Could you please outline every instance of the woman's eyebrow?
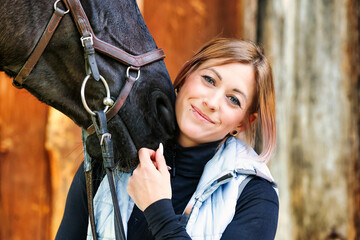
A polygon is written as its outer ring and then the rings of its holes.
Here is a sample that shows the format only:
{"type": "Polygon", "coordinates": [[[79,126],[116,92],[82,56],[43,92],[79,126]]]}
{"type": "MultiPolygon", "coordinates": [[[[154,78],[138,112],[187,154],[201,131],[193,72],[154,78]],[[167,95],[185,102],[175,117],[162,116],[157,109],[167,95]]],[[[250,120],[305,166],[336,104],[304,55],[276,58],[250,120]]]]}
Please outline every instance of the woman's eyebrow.
{"type": "Polygon", "coordinates": [[[248,99],[245,93],[242,91],[236,88],[234,88],[233,91],[238,93],[242,95],[243,95],[243,96],[245,99],[246,101],[248,99]]]}
{"type": "Polygon", "coordinates": [[[218,73],[220,72],[218,72],[214,69],[212,68],[208,68],[209,70],[215,73],[220,80],[222,80],[222,76],[218,73]]]}

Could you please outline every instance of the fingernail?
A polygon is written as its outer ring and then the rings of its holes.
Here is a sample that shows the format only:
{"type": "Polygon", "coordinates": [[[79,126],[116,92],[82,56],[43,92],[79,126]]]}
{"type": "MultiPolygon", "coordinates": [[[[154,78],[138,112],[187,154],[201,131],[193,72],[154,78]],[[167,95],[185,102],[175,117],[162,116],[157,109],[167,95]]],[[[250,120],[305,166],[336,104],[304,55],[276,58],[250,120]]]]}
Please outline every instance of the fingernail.
{"type": "Polygon", "coordinates": [[[164,150],[163,148],[163,144],[161,143],[159,144],[159,148],[160,154],[164,155],[163,154],[164,150]]]}
{"type": "Polygon", "coordinates": [[[167,166],[167,170],[168,168],[169,172],[172,168],[169,166],[167,166]]]}

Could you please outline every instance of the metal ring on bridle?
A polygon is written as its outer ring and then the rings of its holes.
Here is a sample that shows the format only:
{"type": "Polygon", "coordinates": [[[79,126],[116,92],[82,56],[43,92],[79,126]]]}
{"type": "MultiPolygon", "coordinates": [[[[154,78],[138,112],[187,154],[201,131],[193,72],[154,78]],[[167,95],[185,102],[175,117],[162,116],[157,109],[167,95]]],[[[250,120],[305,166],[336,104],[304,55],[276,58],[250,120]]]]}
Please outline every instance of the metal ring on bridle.
{"type": "MultiPolygon", "coordinates": [[[[54,4],[54,8],[55,12],[57,8],[57,3],[61,1],[59,0],[57,0],[54,4]]],[[[70,11],[68,8],[68,10],[63,13],[65,14],[69,13],[69,11],[70,11]]]]}
{"type": "Polygon", "coordinates": [[[136,76],[135,80],[138,80],[140,76],[140,68],[135,67],[131,66],[130,65],[127,69],[126,73],[126,77],[129,78],[130,74],[129,76],[130,70],[137,70],[138,74],[137,72],[137,78],[136,76]]]}
{"type": "MultiPolygon", "coordinates": [[[[90,75],[87,75],[84,79],[81,88],[81,99],[84,107],[88,113],[94,116],[95,116],[95,114],[88,106],[86,102],[85,95],[85,87],[87,82],[90,77],[90,75]]],[[[106,90],[106,98],[110,98],[110,91],[107,83],[105,79],[100,75],[100,79],[104,86],[106,90]]],[[[105,109],[102,111],[106,112],[108,110],[109,106],[105,106],[105,109]]]]}

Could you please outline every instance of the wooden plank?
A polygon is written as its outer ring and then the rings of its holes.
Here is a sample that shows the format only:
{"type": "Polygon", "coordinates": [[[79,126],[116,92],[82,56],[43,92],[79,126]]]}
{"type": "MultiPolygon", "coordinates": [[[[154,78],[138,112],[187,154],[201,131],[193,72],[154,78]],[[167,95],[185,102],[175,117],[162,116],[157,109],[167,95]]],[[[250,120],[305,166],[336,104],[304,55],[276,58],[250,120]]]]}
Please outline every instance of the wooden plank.
{"type": "Polygon", "coordinates": [[[12,87],[10,79],[5,77],[4,73],[0,73],[0,217],[1,221],[0,230],[0,239],[50,239],[49,233],[51,210],[51,189],[49,161],[46,152],[44,148],[48,107],[40,102],[24,90],[18,90],[12,87]]]}
{"type": "Polygon", "coordinates": [[[158,46],[164,49],[167,56],[165,60],[171,79],[174,80],[178,71],[185,61],[189,59],[194,53],[200,47],[206,42],[215,37],[240,37],[242,33],[239,11],[241,7],[242,1],[230,0],[225,1],[221,0],[197,0],[187,1],[165,0],[144,0],[143,3],[144,8],[143,13],[145,21],[158,46]]]}
{"type": "Polygon", "coordinates": [[[46,132],[47,134],[45,147],[48,152],[50,165],[51,179],[51,192],[52,200],[51,207],[52,211],[51,220],[51,227],[50,231],[51,239],[55,238],[57,231],[62,219],[64,211],[67,194],[74,176],[80,164],[83,160],[82,142],[81,135],[81,128],[76,125],[72,120],[60,112],[53,108],[49,108],[48,121],[46,132]]]}
{"type": "Polygon", "coordinates": [[[359,224],[359,143],[359,5],[357,0],[337,1],[295,1],[291,3],[279,0],[269,1],[261,0],[258,7],[259,25],[258,36],[272,58],[277,95],[277,111],[278,137],[277,154],[272,162],[271,167],[280,187],[280,218],[277,239],[330,239],[330,236],[336,236],[340,239],[359,239],[359,224]]]}
{"type": "Polygon", "coordinates": [[[350,111],[351,113],[350,137],[349,142],[351,155],[348,179],[349,215],[350,221],[349,219],[348,239],[360,239],[360,0],[349,0],[345,2],[346,16],[346,31],[344,60],[342,67],[344,74],[349,81],[348,86],[348,97],[351,102],[351,107],[350,111]]]}

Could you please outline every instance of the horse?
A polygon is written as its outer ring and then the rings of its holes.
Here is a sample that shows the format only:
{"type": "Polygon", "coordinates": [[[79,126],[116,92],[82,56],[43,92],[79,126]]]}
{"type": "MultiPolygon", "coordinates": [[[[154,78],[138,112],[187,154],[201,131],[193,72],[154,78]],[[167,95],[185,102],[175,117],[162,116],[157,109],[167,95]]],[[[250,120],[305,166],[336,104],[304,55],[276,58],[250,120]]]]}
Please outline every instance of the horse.
{"type": "MultiPolygon", "coordinates": [[[[165,142],[173,137],[175,130],[174,112],[173,108],[175,97],[171,81],[163,60],[141,67],[141,76],[135,83],[121,109],[108,123],[108,128],[114,143],[114,159],[119,169],[123,171],[130,171],[138,164],[137,151],[140,147],[156,148],[160,142],[165,142]]],[[[62,112],[70,118],[79,126],[86,130],[91,124],[91,117],[82,104],[80,93],[83,80],[86,76],[83,50],[80,41],[80,36],[73,18],[68,13],[63,18],[48,45],[22,86],[40,100],[62,112]]],[[[33,2],[24,0],[20,1],[5,0],[0,11],[0,71],[4,71],[9,77],[15,77],[29,57],[42,33],[53,11],[53,3],[43,0],[33,2]]],[[[119,48],[132,55],[141,55],[157,48],[155,43],[144,22],[135,0],[82,0],[81,4],[97,38],[119,48]]],[[[96,52],[95,56],[99,72],[109,85],[110,96],[114,101],[125,86],[127,66],[102,53],[96,52]]],[[[98,110],[105,109],[102,101],[107,92],[100,81],[89,81],[86,86],[86,100],[90,109],[98,110]]],[[[86,149],[93,160],[101,159],[101,150],[95,133],[86,138],[86,149]]],[[[57,7],[65,10],[69,7],[60,2],[57,7]]]]}
{"type": "MultiPolygon", "coordinates": [[[[172,139],[176,131],[174,109],[175,95],[171,81],[163,61],[162,50],[156,50],[156,45],[144,22],[135,0],[66,0],[53,3],[43,0],[32,2],[22,0],[18,1],[5,0],[0,11],[0,69],[13,79],[14,86],[27,90],[41,101],[59,110],[70,118],[87,133],[85,139],[85,156],[89,155],[92,160],[99,161],[105,156],[103,145],[108,149],[107,141],[114,144],[113,158],[119,171],[131,171],[138,163],[137,150],[142,147],[157,148],[158,144],[172,139]],[[108,122],[102,116],[111,107],[106,115],[108,122]],[[106,125],[105,130],[101,126],[106,125]]],[[[94,232],[91,204],[91,198],[94,193],[88,190],[90,221],[94,232]]],[[[121,217],[117,216],[115,227],[119,228],[121,217]]]]}

